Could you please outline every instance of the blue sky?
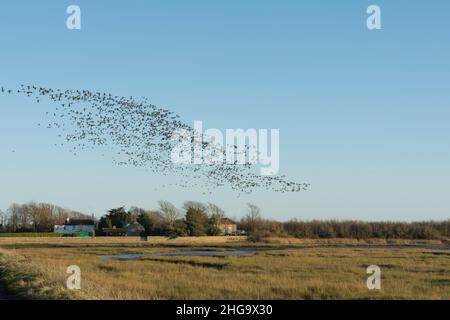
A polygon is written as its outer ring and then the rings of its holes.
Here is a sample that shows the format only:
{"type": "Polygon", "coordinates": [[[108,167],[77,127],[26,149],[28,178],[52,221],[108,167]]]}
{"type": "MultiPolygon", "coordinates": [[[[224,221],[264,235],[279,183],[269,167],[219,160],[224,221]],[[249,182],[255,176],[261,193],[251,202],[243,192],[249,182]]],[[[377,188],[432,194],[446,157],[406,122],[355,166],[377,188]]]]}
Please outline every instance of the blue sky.
{"type": "Polygon", "coordinates": [[[450,91],[450,49],[449,1],[287,1],[195,1],[43,1],[39,2],[16,0],[2,3],[0,14],[0,84],[11,87],[22,83],[69,89],[84,88],[128,96],[147,96],[153,104],[168,108],[180,114],[188,124],[201,119],[207,128],[279,128],[281,141],[280,170],[292,180],[311,183],[310,191],[292,194],[280,194],[262,190],[249,195],[240,195],[227,188],[217,189],[212,195],[204,196],[198,188],[161,187],[177,178],[165,178],[144,168],[116,167],[109,156],[101,157],[102,150],[87,151],[75,157],[64,147],[54,147],[58,133],[35,125],[44,119],[49,105],[37,105],[23,97],[0,96],[0,209],[6,210],[11,202],[45,201],[100,216],[109,208],[122,205],[155,208],[157,200],[166,199],[180,205],[185,200],[212,201],[225,208],[229,215],[238,217],[245,214],[245,203],[254,202],[261,206],[265,216],[280,219],[298,218],[303,219],[420,220],[449,218],[448,182],[450,178],[450,91]],[[82,9],[82,31],[66,30],[66,7],[77,3],[82,9]],[[366,28],[366,8],[371,4],[380,5],[382,13],[382,30],[370,31],[366,28]]]}

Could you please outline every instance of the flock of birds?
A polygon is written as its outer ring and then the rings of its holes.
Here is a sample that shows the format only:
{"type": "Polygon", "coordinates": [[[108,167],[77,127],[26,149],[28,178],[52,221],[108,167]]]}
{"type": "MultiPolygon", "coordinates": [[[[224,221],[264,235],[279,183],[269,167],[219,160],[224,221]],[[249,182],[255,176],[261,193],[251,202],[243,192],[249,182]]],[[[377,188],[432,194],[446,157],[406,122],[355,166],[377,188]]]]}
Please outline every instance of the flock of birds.
{"type": "MultiPolygon", "coordinates": [[[[171,151],[177,141],[173,139],[173,133],[182,129],[192,133],[192,142],[195,143],[194,134],[194,129],[180,120],[180,116],[171,111],[154,106],[145,98],[137,100],[132,97],[120,97],[108,93],[94,92],[87,90],[64,90],[41,87],[33,85],[22,85],[16,89],[8,89],[1,86],[1,94],[14,94],[25,95],[39,103],[46,98],[55,104],[54,110],[45,112],[51,118],[46,127],[60,130],[58,135],[62,141],[61,145],[69,144],[75,156],[80,150],[105,146],[115,151],[114,163],[121,165],[144,166],[163,174],[175,173],[178,178],[177,185],[184,187],[201,186],[207,192],[211,192],[214,187],[228,186],[240,192],[249,193],[258,188],[262,188],[280,192],[297,192],[308,188],[308,184],[289,181],[285,176],[263,176],[255,173],[252,163],[241,164],[217,163],[205,165],[182,165],[174,163],[171,159],[171,151]]],[[[202,148],[208,147],[208,142],[202,142],[202,148]]]]}

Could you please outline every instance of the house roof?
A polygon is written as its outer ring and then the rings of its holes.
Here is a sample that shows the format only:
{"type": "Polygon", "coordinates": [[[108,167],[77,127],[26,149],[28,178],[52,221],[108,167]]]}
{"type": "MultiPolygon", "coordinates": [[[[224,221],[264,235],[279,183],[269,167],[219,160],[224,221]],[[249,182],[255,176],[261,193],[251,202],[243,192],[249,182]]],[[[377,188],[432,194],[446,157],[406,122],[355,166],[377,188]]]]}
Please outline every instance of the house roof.
{"type": "Polygon", "coordinates": [[[122,233],[126,232],[126,229],[124,228],[103,228],[102,231],[110,233],[122,233]]]}
{"type": "Polygon", "coordinates": [[[66,224],[64,225],[95,225],[95,221],[92,219],[70,219],[64,223],[66,224]]]}
{"type": "Polygon", "coordinates": [[[222,219],[221,220],[221,224],[235,224],[237,223],[232,220],[232,219],[226,217],[222,219]]]}
{"type": "Polygon", "coordinates": [[[131,229],[135,228],[139,229],[144,230],[144,227],[140,224],[136,222],[131,224],[130,224],[125,227],[127,229],[131,229]]]}

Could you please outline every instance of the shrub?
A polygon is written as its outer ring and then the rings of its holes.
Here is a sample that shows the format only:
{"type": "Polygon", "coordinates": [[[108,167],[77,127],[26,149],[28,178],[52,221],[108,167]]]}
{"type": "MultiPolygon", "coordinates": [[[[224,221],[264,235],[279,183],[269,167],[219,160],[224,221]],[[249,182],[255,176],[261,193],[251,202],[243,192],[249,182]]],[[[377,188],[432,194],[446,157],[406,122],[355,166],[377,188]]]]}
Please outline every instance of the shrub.
{"type": "Polygon", "coordinates": [[[270,232],[266,231],[253,231],[248,234],[247,239],[250,242],[255,242],[253,243],[260,242],[266,242],[271,235],[270,232]]]}

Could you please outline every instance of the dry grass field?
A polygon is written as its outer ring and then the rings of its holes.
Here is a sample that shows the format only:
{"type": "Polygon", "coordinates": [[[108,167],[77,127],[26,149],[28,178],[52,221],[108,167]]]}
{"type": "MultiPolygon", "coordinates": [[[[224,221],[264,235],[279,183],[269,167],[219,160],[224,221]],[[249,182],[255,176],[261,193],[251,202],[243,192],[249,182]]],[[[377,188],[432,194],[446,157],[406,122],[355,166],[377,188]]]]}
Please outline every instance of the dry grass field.
{"type": "Polygon", "coordinates": [[[275,239],[260,244],[248,243],[243,237],[213,237],[168,239],[164,238],[150,238],[149,242],[142,242],[137,238],[99,238],[92,239],[70,238],[0,238],[0,282],[17,297],[40,299],[450,299],[450,249],[432,250],[438,246],[446,246],[438,241],[418,241],[398,240],[394,241],[337,239],[319,240],[275,239]],[[218,251],[214,256],[148,256],[133,261],[101,260],[99,255],[140,254],[200,250],[218,251]],[[378,265],[382,272],[382,289],[371,291],[366,287],[366,268],[373,264],[378,265]],[[81,290],[71,291],[66,288],[67,268],[71,265],[78,265],[81,269],[81,290]],[[257,249],[256,255],[222,255],[222,250],[237,250],[242,248],[257,249]]]}

